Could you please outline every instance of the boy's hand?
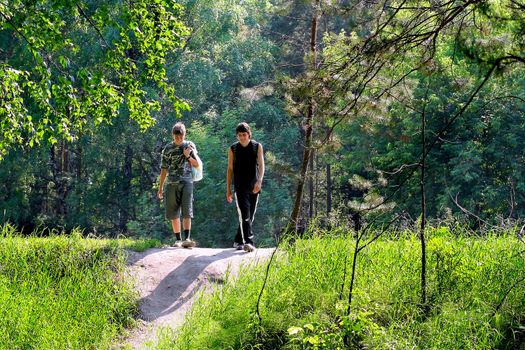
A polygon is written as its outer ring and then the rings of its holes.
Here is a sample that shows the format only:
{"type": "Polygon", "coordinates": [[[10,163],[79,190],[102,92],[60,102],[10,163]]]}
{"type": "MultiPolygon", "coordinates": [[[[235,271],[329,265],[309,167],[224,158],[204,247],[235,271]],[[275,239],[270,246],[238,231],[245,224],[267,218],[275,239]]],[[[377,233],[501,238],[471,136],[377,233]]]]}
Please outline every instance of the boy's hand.
{"type": "Polygon", "coordinates": [[[231,203],[233,200],[231,191],[228,190],[226,194],[226,198],[228,203],[231,203]]]}
{"type": "Polygon", "coordinates": [[[157,194],[158,197],[161,201],[163,198],[163,192],[162,188],[160,189],[159,190],[157,194]]]}
{"type": "Polygon", "coordinates": [[[251,191],[255,194],[259,192],[260,192],[262,185],[258,180],[255,184],[253,190],[251,191]]]}
{"type": "Polygon", "coordinates": [[[190,146],[186,147],[185,147],[183,151],[183,153],[186,158],[190,157],[191,151],[192,151],[192,147],[190,146]]]}

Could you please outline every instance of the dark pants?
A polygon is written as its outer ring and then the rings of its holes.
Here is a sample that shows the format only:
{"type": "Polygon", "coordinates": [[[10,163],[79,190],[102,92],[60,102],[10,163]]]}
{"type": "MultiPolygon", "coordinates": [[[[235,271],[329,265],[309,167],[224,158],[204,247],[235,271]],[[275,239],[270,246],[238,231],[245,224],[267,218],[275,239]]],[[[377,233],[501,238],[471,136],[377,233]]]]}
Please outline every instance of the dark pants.
{"type": "Polygon", "coordinates": [[[253,236],[252,225],[254,217],[256,210],[259,193],[255,194],[251,192],[237,191],[235,193],[236,204],[239,216],[239,225],[235,239],[235,242],[241,244],[253,244],[253,236]]]}

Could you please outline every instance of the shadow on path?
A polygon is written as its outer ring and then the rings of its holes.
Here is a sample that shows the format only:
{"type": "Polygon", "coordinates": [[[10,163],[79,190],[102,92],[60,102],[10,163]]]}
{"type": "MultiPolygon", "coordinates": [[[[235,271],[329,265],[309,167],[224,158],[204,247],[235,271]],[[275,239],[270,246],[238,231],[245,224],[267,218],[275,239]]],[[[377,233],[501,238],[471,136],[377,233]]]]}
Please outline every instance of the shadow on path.
{"type": "MultiPolygon", "coordinates": [[[[208,266],[217,261],[235,256],[241,255],[239,251],[230,249],[223,250],[214,255],[190,255],[178,266],[162,279],[158,285],[149,294],[140,300],[141,318],[146,321],[150,322],[174,312],[183,306],[199,289],[206,281],[199,277],[208,266]]],[[[216,277],[222,278],[222,276],[213,276],[212,274],[211,278],[216,277]]]]}

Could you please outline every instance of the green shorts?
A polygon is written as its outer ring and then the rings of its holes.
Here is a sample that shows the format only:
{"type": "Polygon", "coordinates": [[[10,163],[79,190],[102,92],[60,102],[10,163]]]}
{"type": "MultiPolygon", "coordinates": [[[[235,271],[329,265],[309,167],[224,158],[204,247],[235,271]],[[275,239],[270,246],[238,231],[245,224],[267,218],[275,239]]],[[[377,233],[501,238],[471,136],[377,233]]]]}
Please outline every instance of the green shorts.
{"type": "Polygon", "coordinates": [[[183,218],[193,218],[193,182],[188,182],[180,181],[178,182],[171,182],[166,184],[164,193],[165,205],[165,213],[166,219],[171,220],[176,219],[181,217],[181,211],[183,218]]]}

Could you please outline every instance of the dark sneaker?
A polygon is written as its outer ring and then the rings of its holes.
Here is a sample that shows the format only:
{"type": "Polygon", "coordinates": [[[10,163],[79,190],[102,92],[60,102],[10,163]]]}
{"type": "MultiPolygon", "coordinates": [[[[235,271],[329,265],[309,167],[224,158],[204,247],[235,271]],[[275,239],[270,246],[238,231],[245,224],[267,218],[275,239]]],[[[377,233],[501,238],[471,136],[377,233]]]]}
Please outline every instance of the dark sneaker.
{"type": "Polygon", "coordinates": [[[246,243],[244,246],[244,251],[247,252],[253,252],[255,250],[255,246],[249,243],[246,243]]]}
{"type": "Polygon", "coordinates": [[[196,246],[196,243],[194,241],[186,239],[182,243],[182,247],[185,248],[192,248],[196,246]]]}
{"type": "Polygon", "coordinates": [[[233,247],[234,248],[237,250],[243,250],[244,248],[244,244],[240,243],[234,242],[233,247]]]}

